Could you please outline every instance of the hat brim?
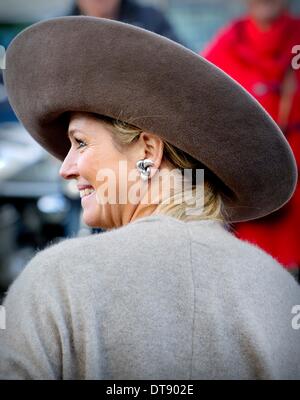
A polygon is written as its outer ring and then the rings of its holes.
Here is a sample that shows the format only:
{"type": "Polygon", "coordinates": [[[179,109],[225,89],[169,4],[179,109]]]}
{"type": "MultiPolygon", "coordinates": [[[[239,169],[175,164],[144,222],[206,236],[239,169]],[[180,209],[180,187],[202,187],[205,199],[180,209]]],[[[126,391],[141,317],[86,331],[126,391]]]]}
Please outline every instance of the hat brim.
{"type": "Polygon", "coordinates": [[[158,135],[203,163],[224,185],[223,199],[229,222],[236,222],[262,217],[278,209],[290,199],[295,189],[297,178],[296,162],[286,139],[276,124],[254,98],[224,72],[194,52],[166,38],[143,29],[113,20],[82,16],[56,18],[34,24],[20,33],[12,42],[7,50],[4,80],[10,103],[20,121],[32,136],[50,153],[62,161],[71,147],[67,136],[68,124],[67,114],[71,111],[92,112],[126,121],[147,131],[158,135]]]}

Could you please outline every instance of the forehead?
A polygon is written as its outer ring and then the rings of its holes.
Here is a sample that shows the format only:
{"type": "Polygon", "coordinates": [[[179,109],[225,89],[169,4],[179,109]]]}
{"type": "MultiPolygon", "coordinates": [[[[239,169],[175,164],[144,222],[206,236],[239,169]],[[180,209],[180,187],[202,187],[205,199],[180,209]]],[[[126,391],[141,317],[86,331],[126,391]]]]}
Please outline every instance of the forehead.
{"type": "Polygon", "coordinates": [[[68,131],[69,132],[77,130],[89,133],[96,131],[101,131],[105,130],[104,124],[97,118],[92,114],[81,112],[72,112],[70,115],[68,131]]]}
{"type": "Polygon", "coordinates": [[[97,119],[91,114],[83,112],[71,112],[70,115],[69,124],[69,128],[80,128],[80,127],[96,123],[97,119]]]}
{"type": "Polygon", "coordinates": [[[76,131],[89,137],[94,139],[92,140],[107,140],[111,141],[112,134],[107,125],[93,114],[82,112],[71,112],[70,115],[68,131],[67,133],[69,138],[73,138],[72,137],[76,131]]]}
{"type": "Polygon", "coordinates": [[[71,113],[70,116],[68,130],[67,134],[70,139],[76,131],[82,132],[83,133],[87,133],[91,130],[92,130],[94,122],[90,115],[89,115],[85,113],[81,113],[75,112],[77,113],[71,113]]]}

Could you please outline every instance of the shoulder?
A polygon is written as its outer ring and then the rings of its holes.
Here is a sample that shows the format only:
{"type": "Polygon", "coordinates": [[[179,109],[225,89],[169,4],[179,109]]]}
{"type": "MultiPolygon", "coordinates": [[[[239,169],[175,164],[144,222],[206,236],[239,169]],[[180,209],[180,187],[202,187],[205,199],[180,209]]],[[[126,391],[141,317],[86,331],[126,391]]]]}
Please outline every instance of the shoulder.
{"type": "Polygon", "coordinates": [[[217,51],[224,51],[231,46],[235,45],[240,38],[241,33],[244,29],[246,18],[242,19],[237,19],[232,21],[228,24],[220,28],[212,39],[208,44],[202,55],[207,58],[210,56],[212,52],[217,51]]]}
{"type": "Polygon", "coordinates": [[[237,238],[219,223],[214,221],[203,221],[187,223],[171,217],[159,215],[142,218],[125,226],[101,233],[80,238],[66,239],[39,252],[29,263],[21,274],[23,283],[32,280],[34,285],[53,285],[58,287],[73,286],[76,282],[83,287],[88,287],[96,276],[100,278],[105,282],[127,273],[129,269],[133,273],[140,270],[140,266],[146,264],[151,269],[159,265],[162,274],[172,269],[176,274],[176,270],[192,260],[197,268],[206,269],[207,279],[222,276],[231,285],[247,285],[247,281],[253,281],[255,287],[262,287],[271,282],[274,288],[278,287],[279,282],[294,288],[296,283],[287,271],[272,257],[256,246],[237,238]]]}
{"type": "Polygon", "coordinates": [[[150,5],[138,4],[137,2],[129,0],[123,1],[121,16],[121,20],[124,22],[128,22],[167,37],[175,41],[180,42],[172,28],[167,18],[162,11],[150,5]]]}
{"type": "Polygon", "coordinates": [[[120,288],[117,290],[126,290],[127,282],[130,286],[139,279],[141,287],[146,287],[151,282],[155,282],[163,276],[165,280],[180,272],[189,255],[188,237],[185,232],[183,223],[172,218],[164,217],[146,217],[125,226],[101,233],[79,238],[66,239],[57,244],[51,245],[34,256],[10,287],[5,299],[7,308],[18,309],[17,305],[23,298],[23,307],[47,310],[52,309],[54,314],[63,307],[67,314],[71,303],[80,305],[81,299],[85,299],[85,305],[94,304],[92,299],[98,298],[97,302],[105,302],[112,295],[111,288],[120,288]],[[101,293],[106,293],[102,298],[101,293]]]}
{"type": "Polygon", "coordinates": [[[291,16],[290,19],[290,26],[292,27],[294,35],[298,38],[299,41],[300,37],[300,18],[295,16],[291,16]]]}
{"type": "Polygon", "coordinates": [[[217,34],[216,37],[217,39],[226,41],[231,42],[236,41],[238,38],[239,33],[243,30],[246,22],[246,19],[236,19],[231,22],[227,25],[221,28],[217,34]]]}
{"type": "Polygon", "coordinates": [[[56,244],[51,244],[46,248],[36,253],[36,254],[21,273],[25,277],[32,275],[42,279],[49,276],[68,275],[81,272],[89,268],[108,269],[113,265],[117,265],[121,262],[128,263],[130,259],[135,260],[141,259],[146,260],[153,254],[165,256],[170,248],[178,247],[189,240],[184,228],[184,223],[173,218],[162,216],[149,216],[151,217],[142,218],[124,226],[101,233],[77,238],[67,238],[56,244]]]}
{"type": "Polygon", "coordinates": [[[150,5],[143,5],[131,0],[126,0],[126,2],[124,2],[125,6],[123,6],[126,13],[129,14],[129,13],[141,16],[147,19],[147,20],[151,20],[153,17],[161,19],[164,19],[164,16],[162,12],[158,9],[150,5]]]}
{"type": "Polygon", "coordinates": [[[223,287],[230,287],[232,291],[243,293],[245,295],[259,293],[263,296],[268,294],[284,301],[284,296],[289,296],[292,292],[294,297],[300,299],[300,289],[298,284],[288,271],[274,258],[256,245],[238,238],[234,234],[234,233],[223,228],[220,224],[209,221],[205,224],[199,224],[195,223],[189,224],[189,228],[193,253],[192,255],[194,264],[198,266],[203,265],[205,270],[205,275],[208,281],[222,279],[223,287]]]}

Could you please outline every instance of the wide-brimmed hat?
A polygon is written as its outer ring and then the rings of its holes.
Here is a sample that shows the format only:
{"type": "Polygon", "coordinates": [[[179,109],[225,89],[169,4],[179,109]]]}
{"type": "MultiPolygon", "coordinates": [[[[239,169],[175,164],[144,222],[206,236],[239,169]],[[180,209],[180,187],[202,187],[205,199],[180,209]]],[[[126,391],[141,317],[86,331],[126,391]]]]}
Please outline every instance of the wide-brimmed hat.
{"type": "Polygon", "coordinates": [[[166,38],[143,29],[113,20],[84,16],[52,18],[35,24],[20,33],[12,42],[7,50],[4,80],[10,103],[20,121],[32,136],[50,153],[62,161],[71,147],[67,134],[70,111],[91,112],[119,119],[155,134],[199,160],[220,183],[225,208],[229,221],[242,221],[264,216],[278,209],[289,200],[295,189],[297,174],[295,159],[283,134],[275,123],[254,98],[224,72],[194,52],[166,38]]]}

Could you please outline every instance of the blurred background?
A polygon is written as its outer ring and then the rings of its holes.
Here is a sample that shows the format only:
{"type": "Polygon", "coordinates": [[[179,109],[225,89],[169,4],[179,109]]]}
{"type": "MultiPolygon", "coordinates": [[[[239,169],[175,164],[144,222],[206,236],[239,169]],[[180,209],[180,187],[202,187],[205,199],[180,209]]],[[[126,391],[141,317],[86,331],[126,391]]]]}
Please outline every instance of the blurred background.
{"type": "MultiPolygon", "coordinates": [[[[82,14],[115,19],[151,30],[178,42],[192,50],[205,56],[225,70],[230,65],[235,65],[230,59],[223,56],[222,51],[227,55],[235,45],[238,50],[242,37],[230,41],[230,51],[226,47],[235,30],[231,24],[241,18],[255,19],[255,13],[258,13],[255,27],[257,36],[252,37],[254,43],[260,43],[260,33],[265,41],[263,51],[269,54],[271,44],[273,61],[285,59],[288,69],[291,45],[300,45],[299,21],[281,20],[281,15],[289,14],[292,18],[297,19],[300,13],[300,1],[270,0],[94,0],[54,0],[47,2],[36,0],[0,0],[0,45],[5,49],[18,33],[31,24],[41,20],[57,16],[82,14]],[[288,44],[281,42],[281,36],[291,40],[288,44]],[[294,32],[290,31],[292,24],[294,32]]],[[[99,231],[89,229],[82,221],[79,195],[74,181],[65,182],[60,179],[58,173],[60,163],[50,156],[35,142],[18,121],[8,102],[0,68],[0,300],[11,283],[37,251],[64,238],[92,234],[99,231]]],[[[250,228],[234,229],[234,233],[259,245],[275,257],[298,278],[300,261],[300,240],[299,199],[296,201],[293,210],[288,210],[289,217],[281,216],[250,228]],[[274,229],[278,231],[277,243],[267,243],[263,236],[269,238],[274,229]],[[298,215],[294,215],[294,209],[298,209],[298,215]]],[[[292,91],[290,82],[282,84],[286,76],[285,70],[280,72],[277,84],[272,76],[272,87],[260,78],[256,84],[248,87],[250,72],[246,62],[242,63],[231,73],[233,77],[246,87],[256,97],[267,96],[269,89],[274,99],[276,91],[277,103],[283,102],[284,118],[288,120],[293,108],[300,109],[299,96],[299,78],[294,78],[292,91]],[[249,75],[243,80],[239,75],[233,76],[239,68],[244,69],[249,75]]],[[[293,124],[293,149],[299,149],[300,117],[299,112],[293,124]]],[[[261,102],[276,121],[278,110],[274,114],[268,97],[262,97],[261,102]]],[[[287,137],[290,126],[286,120],[287,125],[281,126],[287,137]]],[[[263,50],[254,47],[251,52],[255,59],[255,53],[263,50]]],[[[0,51],[3,66],[5,53],[0,51]]],[[[264,66],[265,71],[270,64],[264,66]]]]}

